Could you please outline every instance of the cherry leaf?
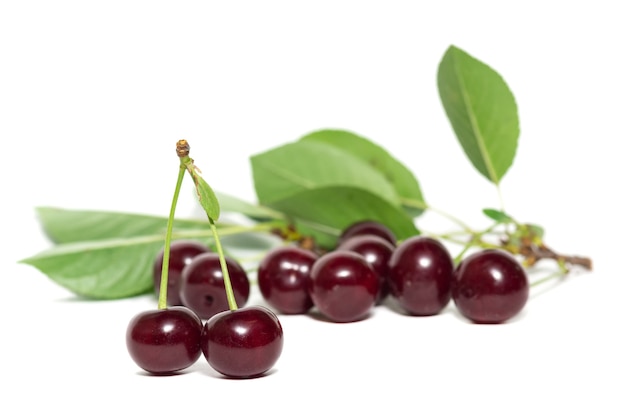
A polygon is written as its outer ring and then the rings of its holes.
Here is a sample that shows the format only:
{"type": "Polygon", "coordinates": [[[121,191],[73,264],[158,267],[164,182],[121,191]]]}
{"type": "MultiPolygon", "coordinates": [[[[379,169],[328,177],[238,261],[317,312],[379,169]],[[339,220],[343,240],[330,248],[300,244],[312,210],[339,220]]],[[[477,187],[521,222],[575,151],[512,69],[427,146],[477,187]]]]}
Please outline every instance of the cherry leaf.
{"type": "Polygon", "coordinates": [[[489,208],[485,208],[484,210],[483,208],[483,213],[488,217],[494,220],[499,223],[509,223],[514,221],[509,215],[502,211],[494,209],[489,208]]]}
{"type": "Polygon", "coordinates": [[[370,166],[381,173],[394,188],[406,209],[412,216],[418,216],[423,212],[426,205],[419,183],[411,171],[382,147],[363,137],[345,130],[324,129],[312,132],[302,137],[299,141],[314,141],[327,144],[342,150],[362,160],[370,166]]]}
{"type": "Polygon", "coordinates": [[[113,299],[129,297],[148,292],[153,288],[152,267],[156,255],[163,245],[164,237],[160,235],[138,236],[59,244],[34,256],[19,261],[35,267],[59,285],[80,296],[97,299],[113,299]]]}
{"type": "MultiPolygon", "coordinates": [[[[112,238],[120,238],[165,233],[167,222],[167,217],[120,212],[93,210],[66,209],[54,207],[37,207],[36,211],[39,221],[44,231],[53,243],[68,243],[82,241],[88,241],[112,238]]],[[[174,219],[174,230],[208,228],[207,220],[181,219],[174,219]]]]}
{"type": "Polygon", "coordinates": [[[501,76],[490,67],[455,46],[450,46],[440,62],[437,79],[440,98],[448,118],[457,137],[468,158],[477,170],[490,181],[497,185],[512,164],[516,151],[519,133],[519,124],[517,107],[513,94],[501,76]]]}
{"type": "Polygon", "coordinates": [[[261,204],[272,207],[272,202],[282,200],[308,190],[314,190],[321,187],[338,186],[357,188],[367,191],[379,197],[393,205],[400,206],[400,199],[393,186],[387,180],[383,174],[359,158],[337,147],[324,143],[312,141],[299,141],[280,146],[259,154],[250,157],[256,193],[261,204]]]}
{"type": "Polygon", "coordinates": [[[198,199],[200,204],[207,214],[208,217],[214,221],[217,221],[220,215],[220,206],[217,197],[212,189],[206,181],[198,174],[194,172],[190,172],[194,182],[198,199]]]}

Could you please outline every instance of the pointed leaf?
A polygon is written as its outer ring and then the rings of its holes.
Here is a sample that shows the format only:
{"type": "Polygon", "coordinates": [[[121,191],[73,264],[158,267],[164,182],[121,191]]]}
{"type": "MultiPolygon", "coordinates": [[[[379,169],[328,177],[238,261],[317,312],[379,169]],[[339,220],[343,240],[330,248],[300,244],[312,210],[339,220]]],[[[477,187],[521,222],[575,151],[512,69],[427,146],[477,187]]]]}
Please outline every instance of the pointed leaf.
{"type": "Polygon", "coordinates": [[[344,130],[332,130],[328,129],[312,132],[302,137],[299,141],[315,141],[336,147],[360,159],[381,173],[394,188],[401,200],[408,203],[406,209],[413,217],[421,214],[426,206],[419,183],[411,171],[384,149],[378,145],[365,138],[344,130]],[[415,208],[418,204],[423,208],[415,208]]]}
{"type": "Polygon", "coordinates": [[[494,209],[488,208],[484,209],[483,208],[483,213],[488,217],[500,223],[509,223],[514,221],[509,215],[502,211],[494,209]]]}
{"type": "MultiPolygon", "coordinates": [[[[130,237],[164,233],[167,226],[167,218],[163,217],[128,213],[91,210],[76,210],[51,207],[37,207],[36,211],[40,222],[47,236],[55,243],[64,243],[114,238],[130,237]]],[[[174,223],[174,229],[195,229],[208,228],[208,222],[204,220],[185,220],[177,219],[174,223]]]]}
{"type": "Polygon", "coordinates": [[[517,146],[519,131],[519,123],[516,103],[513,94],[501,76],[487,65],[454,46],[450,46],[439,65],[438,74],[438,87],[441,100],[447,116],[462,147],[473,165],[482,175],[495,184],[499,183],[513,162],[517,146]]]}
{"type": "Polygon", "coordinates": [[[405,239],[419,233],[411,217],[400,208],[391,204],[378,196],[368,191],[357,187],[341,186],[329,186],[308,190],[304,190],[280,200],[272,202],[271,206],[293,218],[299,231],[303,233],[312,235],[321,246],[328,248],[333,248],[341,231],[354,222],[362,220],[372,220],[381,222],[391,229],[398,239],[405,239]]]}
{"type": "Polygon", "coordinates": [[[128,297],[148,292],[153,288],[152,267],[156,255],[163,245],[164,235],[153,235],[136,237],[115,238],[96,241],[67,243],[59,245],[19,262],[34,266],[56,283],[81,296],[98,299],[114,299],[128,297]]]}
{"type": "Polygon", "coordinates": [[[220,206],[217,198],[214,192],[207,182],[202,177],[196,173],[197,174],[191,174],[195,184],[197,196],[200,204],[202,206],[208,217],[215,221],[219,220],[220,212],[220,206]]]}
{"type": "MultiPolygon", "coordinates": [[[[152,268],[155,258],[164,245],[167,220],[156,217],[109,212],[62,210],[45,207],[38,210],[43,214],[42,223],[53,239],[65,242],[18,262],[34,266],[53,281],[75,293],[86,297],[100,299],[112,299],[128,297],[147,292],[153,288],[152,268]],[[87,228],[81,229],[81,225],[87,228]]],[[[172,240],[193,239],[209,246],[213,241],[213,234],[207,225],[208,221],[176,220],[172,240]]],[[[237,237],[249,231],[246,227],[221,222],[218,226],[222,237],[237,237]]],[[[244,248],[241,242],[249,243],[251,238],[231,239],[236,247],[244,248]]],[[[259,248],[258,242],[253,242],[255,246],[259,248]]]]}
{"type": "Polygon", "coordinates": [[[251,161],[255,187],[258,198],[261,204],[272,207],[272,202],[282,200],[307,190],[314,190],[320,187],[339,186],[358,188],[378,196],[390,204],[399,206],[400,200],[394,188],[381,173],[362,160],[334,146],[319,142],[311,141],[300,141],[284,145],[251,157],[251,161]]]}

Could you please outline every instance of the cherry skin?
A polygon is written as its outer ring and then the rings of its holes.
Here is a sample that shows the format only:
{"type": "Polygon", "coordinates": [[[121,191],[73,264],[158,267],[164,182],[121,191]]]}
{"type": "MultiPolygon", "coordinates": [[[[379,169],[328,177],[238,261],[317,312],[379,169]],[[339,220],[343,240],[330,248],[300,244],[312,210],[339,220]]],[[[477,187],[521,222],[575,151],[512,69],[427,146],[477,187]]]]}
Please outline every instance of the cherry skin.
{"type": "MultiPolygon", "coordinates": [[[[229,309],[220,261],[218,254],[211,252],[197,255],[183,270],[181,279],[180,296],[184,305],[194,311],[201,319],[206,320],[215,314],[229,309]]],[[[250,292],[250,283],[243,267],[236,261],[229,257],[225,257],[231,283],[237,305],[243,305],[247,302],[250,292]]]]}
{"type": "Polygon", "coordinates": [[[199,317],[186,307],[175,306],[165,309],[151,310],[140,313],[133,317],[127,328],[126,337],[126,343],[129,354],[138,366],[150,373],[158,375],[166,375],[175,373],[188,367],[197,361],[201,354],[201,342],[202,323],[199,317]]]}
{"type": "MultiPolygon", "coordinates": [[[[209,252],[209,248],[197,241],[189,240],[177,240],[170,243],[170,254],[168,266],[168,273],[167,304],[171,306],[179,305],[183,305],[182,301],[179,294],[181,277],[183,268],[196,256],[203,253],[209,252]]],[[[159,294],[163,261],[163,248],[157,255],[153,265],[153,272],[154,288],[157,295],[159,294]]]]}
{"type": "Polygon", "coordinates": [[[337,248],[337,250],[349,250],[360,254],[365,257],[366,261],[371,265],[379,277],[380,285],[380,290],[375,304],[381,304],[389,292],[388,282],[389,268],[388,263],[395,248],[388,240],[376,235],[356,235],[344,240],[337,248]]]}
{"type": "Polygon", "coordinates": [[[335,322],[348,322],[355,321],[365,318],[375,304],[380,288],[379,278],[375,271],[362,255],[351,251],[343,250],[337,250],[323,255],[314,263],[310,273],[309,292],[314,304],[323,315],[335,322]]]}
{"type": "Polygon", "coordinates": [[[459,311],[467,318],[475,323],[494,324],[501,323],[510,319],[519,313],[525,305],[529,296],[529,283],[525,271],[519,262],[510,254],[504,251],[495,249],[490,249],[474,253],[465,258],[457,267],[454,274],[452,297],[459,311]]]}
{"type": "Polygon", "coordinates": [[[398,301],[400,305],[412,315],[425,316],[438,314],[449,302],[451,298],[451,289],[454,270],[454,263],[447,249],[438,241],[429,237],[415,236],[404,241],[396,248],[389,261],[389,284],[391,293],[398,301]]]}
{"type": "Polygon", "coordinates": [[[273,367],[281,355],[283,347],[283,329],[276,315],[270,310],[261,306],[253,306],[233,310],[225,311],[212,316],[204,325],[201,336],[201,346],[202,352],[209,364],[217,371],[226,376],[234,378],[252,378],[262,375],[273,367]]]}
{"type": "Polygon", "coordinates": [[[338,245],[350,237],[360,235],[375,235],[383,238],[395,246],[396,244],[396,236],[388,227],[379,222],[373,221],[365,220],[356,222],[344,229],[339,238],[338,245]]]}
{"type": "Polygon", "coordinates": [[[311,267],[318,257],[315,253],[295,246],[282,246],[269,251],[258,265],[257,276],[259,288],[264,298],[270,306],[283,313],[290,314],[300,314],[305,313],[314,305],[308,293],[308,281],[311,267]]]}

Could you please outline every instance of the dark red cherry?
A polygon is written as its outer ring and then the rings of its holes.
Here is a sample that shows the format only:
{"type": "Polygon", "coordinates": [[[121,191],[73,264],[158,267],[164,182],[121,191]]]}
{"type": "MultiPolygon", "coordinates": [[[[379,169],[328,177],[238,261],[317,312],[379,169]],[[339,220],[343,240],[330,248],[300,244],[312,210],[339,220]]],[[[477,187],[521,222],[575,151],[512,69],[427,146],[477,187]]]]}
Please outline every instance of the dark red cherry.
{"type": "Polygon", "coordinates": [[[313,304],[308,292],[308,281],[311,268],[318,256],[312,252],[295,246],[281,246],[267,253],[258,266],[257,277],[259,288],[264,298],[270,306],[285,314],[298,314],[305,313],[311,308],[313,304]]]}
{"type": "Polygon", "coordinates": [[[355,222],[342,231],[338,241],[338,246],[347,239],[353,236],[364,235],[375,235],[383,238],[395,246],[396,242],[396,236],[388,227],[379,222],[373,221],[365,220],[363,221],[355,222]]]}
{"type": "MultiPolygon", "coordinates": [[[[179,294],[180,288],[180,282],[183,268],[190,263],[193,258],[199,254],[209,252],[209,248],[198,241],[188,240],[177,240],[170,243],[170,254],[168,266],[168,275],[167,304],[171,306],[178,305],[183,305],[179,294]]],[[[153,264],[153,276],[155,292],[159,295],[163,260],[163,249],[160,250],[153,264]]]]}
{"type": "Polygon", "coordinates": [[[178,306],[164,309],[146,311],[138,314],[131,320],[127,328],[126,337],[126,343],[129,354],[138,366],[150,373],[161,375],[171,374],[184,369],[195,363],[201,353],[201,341],[202,323],[197,315],[185,307],[178,306]]]}
{"type": "Polygon", "coordinates": [[[518,261],[510,254],[501,250],[492,249],[474,253],[467,257],[460,263],[455,271],[452,296],[458,310],[466,317],[475,323],[501,323],[510,319],[519,313],[525,305],[529,296],[529,283],[524,269],[518,261]]]}
{"type": "Polygon", "coordinates": [[[283,347],[283,332],[282,327],[276,315],[267,308],[259,306],[253,306],[219,313],[210,318],[204,325],[201,337],[201,343],[202,351],[209,364],[217,371],[226,376],[236,378],[250,378],[260,376],[272,368],[280,357],[283,347]]]}
{"type": "MultiPolygon", "coordinates": [[[[191,309],[202,319],[207,319],[215,314],[229,309],[220,261],[218,254],[210,252],[198,255],[183,269],[180,290],[180,296],[183,304],[191,309]]],[[[225,257],[227,267],[236,302],[239,306],[243,306],[247,301],[250,293],[250,284],[246,272],[238,262],[229,257],[225,257]]]]}
{"type": "Polygon", "coordinates": [[[388,281],[389,269],[388,263],[395,248],[388,240],[376,235],[355,235],[343,241],[337,248],[337,250],[349,250],[361,254],[373,268],[379,277],[380,285],[380,290],[375,303],[380,304],[389,293],[388,281]]]}
{"type": "Polygon", "coordinates": [[[314,263],[310,273],[309,292],[316,308],[325,316],[334,322],[348,322],[355,321],[365,318],[374,306],[380,289],[379,278],[375,271],[362,255],[351,251],[342,250],[327,253],[323,255],[314,263]]]}
{"type": "Polygon", "coordinates": [[[389,261],[389,284],[391,294],[398,300],[399,304],[411,314],[416,315],[433,315],[438,313],[449,303],[451,296],[451,290],[454,268],[454,263],[447,249],[438,241],[429,237],[415,236],[404,241],[396,248],[389,261]]]}

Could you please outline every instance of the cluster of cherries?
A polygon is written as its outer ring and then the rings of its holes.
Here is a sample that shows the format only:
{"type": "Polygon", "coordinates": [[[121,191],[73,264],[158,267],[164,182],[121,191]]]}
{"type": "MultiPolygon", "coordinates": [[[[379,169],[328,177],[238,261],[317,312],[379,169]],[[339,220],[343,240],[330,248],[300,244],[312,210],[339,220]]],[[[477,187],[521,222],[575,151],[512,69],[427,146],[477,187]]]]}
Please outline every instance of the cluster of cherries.
{"type": "MultiPolygon", "coordinates": [[[[274,365],[281,353],[283,342],[282,328],[274,311],[281,314],[305,314],[315,309],[325,318],[334,322],[351,322],[364,319],[389,296],[394,298],[409,315],[426,316],[439,314],[452,299],[463,316],[476,323],[501,323],[519,314],[528,299],[529,285],[525,270],[513,256],[502,250],[485,250],[469,255],[456,266],[447,248],[436,239],[417,235],[399,243],[387,226],[373,221],[360,221],[343,230],[335,249],[322,254],[296,246],[280,246],[267,253],[257,267],[257,280],[261,294],[272,310],[257,305],[230,311],[219,256],[197,241],[179,240],[171,243],[168,269],[167,309],[151,311],[137,315],[128,327],[127,344],[132,357],[139,366],[154,374],[169,374],[185,368],[195,362],[202,352],[213,368],[230,377],[242,378],[262,375],[274,365]]],[[[238,305],[246,304],[250,293],[250,282],[244,269],[237,261],[225,256],[234,296],[238,305]]],[[[162,251],[156,258],[154,265],[155,289],[159,290],[163,257],[162,251]]]]}
{"type": "Polygon", "coordinates": [[[393,233],[381,223],[362,220],[344,230],[335,249],[320,256],[303,248],[286,246],[277,248],[267,254],[258,266],[258,285],[267,303],[279,312],[291,314],[306,313],[314,307],[329,320],[337,322],[350,322],[367,318],[374,306],[382,303],[387,296],[393,297],[409,315],[426,316],[439,314],[452,299],[463,316],[475,323],[501,323],[520,313],[528,298],[529,284],[524,268],[511,254],[501,250],[489,249],[471,254],[456,266],[447,248],[435,238],[415,236],[398,243],[393,233]]]}

